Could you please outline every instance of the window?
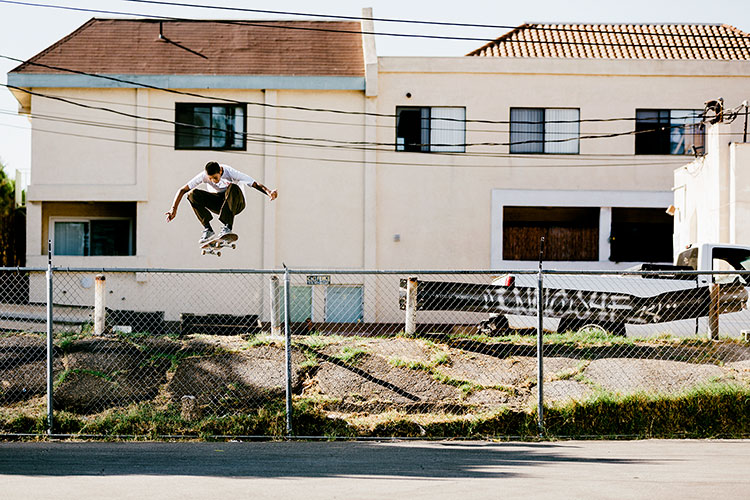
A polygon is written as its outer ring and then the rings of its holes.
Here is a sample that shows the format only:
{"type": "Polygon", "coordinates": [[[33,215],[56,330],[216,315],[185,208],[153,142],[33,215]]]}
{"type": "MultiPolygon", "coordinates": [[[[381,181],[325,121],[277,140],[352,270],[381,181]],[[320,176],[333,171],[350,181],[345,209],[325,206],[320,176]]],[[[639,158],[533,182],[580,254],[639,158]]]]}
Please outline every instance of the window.
{"type": "Polygon", "coordinates": [[[649,154],[674,155],[701,154],[704,150],[704,129],[701,121],[702,115],[700,110],[637,109],[636,118],[635,154],[649,154]]]}
{"type": "Polygon", "coordinates": [[[313,288],[310,286],[290,286],[290,303],[289,310],[291,322],[304,322],[308,319],[312,319],[312,292],[313,288]]]}
{"type": "Polygon", "coordinates": [[[698,249],[699,248],[695,247],[688,250],[686,250],[680,253],[677,259],[676,265],[681,266],[686,266],[691,268],[694,270],[698,270],[698,249]]]}
{"type": "MultiPolygon", "coordinates": [[[[713,248],[712,253],[712,269],[720,271],[728,271],[733,270],[742,271],[746,271],[750,270],[750,253],[746,249],[738,248],[713,248]]],[[[750,279],[747,274],[741,275],[737,274],[717,275],[713,275],[715,283],[731,283],[735,282],[747,286],[750,284],[750,279]]]]}
{"type": "Polygon", "coordinates": [[[579,207],[538,207],[504,206],[503,211],[503,260],[538,260],[540,237],[545,236],[545,250],[544,259],[551,261],[596,261],[599,257],[599,208],[579,207]]]}
{"type": "Polygon", "coordinates": [[[207,149],[220,150],[233,149],[242,150],[246,149],[245,132],[245,105],[214,105],[179,103],[176,106],[176,149],[207,149]]]}
{"type": "Polygon", "coordinates": [[[461,107],[397,107],[396,144],[396,151],[427,152],[465,152],[465,108],[461,107]]]}
{"type": "Polygon", "coordinates": [[[673,218],[661,208],[612,208],[612,217],[610,237],[610,260],[617,262],[671,262],[673,257],[673,218]]]}
{"type": "Polygon", "coordinates": [[[354,323],[363,320],[363,290],[362,286],[355,286],[333,285],[326,288],[325,319],[326,322],[340,323],[354,323]]]}
{"type": "Polygon", "coordinates": [[[134,255],[134,225],[132,219],[100,219],[82,220],[54,220],[54,253],[58,255],[75,256],[123,256],[134,255]]]}
{"type": "Polygon", "coordinates": [[[519,153],[575,154],[579,153],[579,129],[580,109],[552,108],[510,108],[510,153],[519,153]]]}

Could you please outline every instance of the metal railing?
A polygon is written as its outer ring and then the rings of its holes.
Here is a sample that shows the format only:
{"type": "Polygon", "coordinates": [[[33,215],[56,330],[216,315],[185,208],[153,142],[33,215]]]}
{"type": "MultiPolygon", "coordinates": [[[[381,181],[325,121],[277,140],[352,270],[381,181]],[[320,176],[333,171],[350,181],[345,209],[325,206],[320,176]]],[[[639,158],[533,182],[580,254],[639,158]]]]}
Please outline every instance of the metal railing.
{"type": "Polygon", "coordinates": [[[543,411],[636,395],[667,399],[694,391],[750,391],[750,314],[747,310],[747,272],[628,271],[624,272],[523,271],[423,271],[101,269],[97,268],[0,268],[0,433],[111,435],[124,433],[118,425],[104,425],[132,415],[153,420],[152,434],[285,436],[345,434],[350,436],[400,435],[401,430],[388,431],[393,422],[409,421],[419,430],[429,423],[492,419],[506,410],[533,415],[537,434],[551,434],[543,411]],[[24,414],[45,422],[27,431],[13,424],[24,414]],[[308,426],[302,415],[322,417],[308,426]]]}

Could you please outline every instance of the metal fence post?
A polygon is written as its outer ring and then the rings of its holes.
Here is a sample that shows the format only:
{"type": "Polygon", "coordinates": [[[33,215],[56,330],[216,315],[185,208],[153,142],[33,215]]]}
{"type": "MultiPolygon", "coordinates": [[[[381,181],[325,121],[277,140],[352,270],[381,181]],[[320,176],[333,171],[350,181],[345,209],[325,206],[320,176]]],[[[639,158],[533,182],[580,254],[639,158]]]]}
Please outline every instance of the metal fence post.
{"type": "Polygon", "coordinates": [[[538,408],[538,428],[540,436],[544,434],[543,405],[543,329],[544,299],[542,264],[545,238],[541,236],[540,245],[539,270],[538,275],[537,300],[537,370],[538,392],[537,404],[538,408]]]}
{"type": "Polygon", "coordinates": [[[290,277],[288,268],[284,266],[285,271],[284,278],[284,312],[285,334],[286,379],[286,429],[288,438],[292,435],[292,381],[291,358],[291,339],[290,316],[290,277]]]}
{"type": "Polygon", "coordinates": [[[271,276],[270,281],[270,317],[271,335],[276,336],[280,336],[280,325],[279,288],[279,280],[277,276],[271,276]]]}
{"type": "Polygon", "coordinates": [[[53,334],[53,280],[52,257],[52,245],[51,238],[48,242],[48,263],[46,275],[47,325],[47,427],[47,435],[53,434],[53,365],[54,357],[53,334]]]}
{"type": "Polygon", "coordinates": [[[418,283],[417,277],[413,276],[408,278],[407,283],[406,301],[405,308],[406,312],[405,323],[405,336],[414,336],[416,332],[417,311],[418,283]]]}
{"type": "Polygon", "coordinates": [[[106,279],[104,275],[97,275],[95,278],[95,289],[94,312],[94,335],[99,336],[103,335],[105,332],[106,316],[106,279]]]}
{"type": "Polygon", "coordinates": [[[718,283],[710,283],[710,295],[708,316],[709,330],[709,338],[712,340],[719,340],[719,324],[720,302],[720,287],[718,283]]]}

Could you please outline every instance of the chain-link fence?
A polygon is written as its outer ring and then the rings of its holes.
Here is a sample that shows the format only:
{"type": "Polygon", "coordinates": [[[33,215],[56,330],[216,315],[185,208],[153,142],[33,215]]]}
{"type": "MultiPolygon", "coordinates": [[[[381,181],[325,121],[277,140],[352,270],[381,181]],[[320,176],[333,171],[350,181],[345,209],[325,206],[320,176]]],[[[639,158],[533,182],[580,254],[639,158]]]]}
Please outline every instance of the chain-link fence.
{"type": "Polygon", "coordinates": [[[747,272],[708,273],[667,271],[596,272],[529,271],[499,272],[361,271],[235,271],[128,269],[3,269],[0,296],[0,434],[268,436],[380,436],[579,435],[583,433],[645,435],[658,432],[664,421],[680,421],[686,412],[704,412],[710,420],[722,419],[710,434],[748,432],[747,408],[750,392],[750,314],[747,310],[747,272]],[[585,427],[593,412],[610,422],[585,427]]]}

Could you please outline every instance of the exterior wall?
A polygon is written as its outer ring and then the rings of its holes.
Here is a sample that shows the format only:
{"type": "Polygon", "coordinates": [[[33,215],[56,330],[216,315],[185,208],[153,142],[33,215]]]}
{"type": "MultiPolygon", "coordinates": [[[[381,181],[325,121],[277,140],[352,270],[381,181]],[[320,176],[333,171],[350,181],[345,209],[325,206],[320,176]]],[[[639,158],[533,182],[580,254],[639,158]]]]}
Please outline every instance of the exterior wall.
{"type": "Polygon", "coordinates": [[[707,155],[674,171],[674,183],[675,230],[674,235],[676,251],[692,244],[703,242],[750,245],[750,232],[747,221],[750,216],[750,176],[747,172],[750,165],[750,144],[742,143],[729,143],[727,139],[730,129],[727,124],[710,126],[707,136],[707,155]]]}
{"type": "MultiPolygon", "coordinates": [[[[321,115],[304,111],[247,105],[248,150],[235,152],[174,150],[175,102],[205,102],[209,100],[179,96],[151,90],[119,89],[47,89],[43,91],[75,100],[87,99],[105,101],[108,108],[167,122],[127,119],[103,111],[82,109],[36,97],[32,101],[32,114],[62,116],[81,121],[115,124],[123,129],[77,125],[58,127],[55,134],[41,131],[56,127],[54,122],[34,123],[32,164],[33,176],[28,198],[31,207],[51,201],[137,201],[137,257],[56,257],[57,265],[79,267],[99,265],[107,258],[106,266],[197,268],[215,264],[200,255],[197,242],[201,229],[186,198],[182,200],[177,219],[168,225],[164,221],[164,212],[170,207],[176,191],[212,160],[228,164],[279,190],[280,198],[272,203],[254,189],[245,189],[247,208],[237,219],[235,230],[241,237],[237,250],[222,257],[222,266],[237,268],[281,267],[282,262],[296,266],[359,268],[363,267],[363,153],[357,149],[328,150],[303,140],[270,148],[262,143],[262,134],[296,137],[334,137],[342,141],[362,142],[365,138],[361,115],[321,115]],[[184,243],[196,241],[194,251],[184,243]]],[[[202,94],[222,99],[264,103],[271,97],[277,105],[343,109],[356,112],[365,110],[362,91],[321,91],[201,90],[202,94]]],[[[29,266],[45,265],[48,215],[32,208],[29,214],[29,266]]],[[[78,209],[66,215],[81,215],[78,209]]]]}
{"type": "MultiPolygon", "coordinates": [[[[502,208],[510,199],[518,206],[600,206],[600,262],[550,263],[557,268],[627,268],[629,264],[608,262],[607,229],[612,207],[664,207],[670,203],[675,167],[685,164],[686,156],[634,156],[633,120],[581,123],[581,136],[626,133],[618,137],[580,140],[580,155],[509,154],[508,146],[469,146],[467,153],[447,154],[395,152],[395,114],[396,106],[463,106],[468,120],[508,121],[511,107],[579,107],[581,119],[635,116],[636,108],[699,109],[706,100],[722,96],[729,107],[743,100],[750,81],[750,62],[556,60],[465,58],[380,58],[376,69],[369,65],[368,81],[378,85],[364,90],[200,89],[195,92],[221,99],[268,104],[273,106],[247,106],[248,150],[236,152],[174,150],[175,103],[210,101],[145,89],[91,89],[45,88],[38,91],[108,107],[161,121],[137,119],[34,97],[28,106],[34,115],[61,115],[80,121],[114,124],[116,128],[33,120],[32,183],[29,190],[27,263],[31,266],[46,265],[46,217],[43,203],[92,201],[135,202],[137,206],[136,257],[55,257],[57,267],[113,267],[269,269],[278,267],[352,269],[502,269],[534,267],[535,263],[502,260],[502,208]],[[163,218],[177,190],[211,160],[227,163],[280,191],[275,202],[247,189],[247,207],[235,223],[240,245],[217,260],[201,256],[196,242],[201,228],[184,198],[176,220],[167,225],[163,218]],[[308,112],[275,105],[367,112],[371,115],[308,112]],[[353,144],[363,141],[387,144],[376,147],[353,144]]],[[[709,239],[729,238],[733,228],[727,222],[713,238],[711,223],[696,221],[702,203],[716,211],[712,216],[742,220],[750,206],[737,197],[731,206],[729,190],[678,206],[679,187],[674,200],[689,226],[679,228],[676,243],[705,236],[709,239]]],[[[350,277],[345,285],[364,284],[365,321],[400,321],[379,304],[395,301],[394,281],[350,277]]],[[[153,303],[141,300],[144,288],[158,289],[154,282],[140,281],[133,272],[112,282],[134,305],[153,311],[153,303]]],[[[468,123],[466,142],[509,142],[508,124],[468,123]]],[[[728,152],[725,160],[701,159],[696,162],[718,162],[711,177],[699,181],[719,185],[730,178],[728,152]]],[[[187,310],[186,303],[165,303],[170,319],[187,310]]],[[[740,164],[748,162],[748,151],[736,146],[731,153],[740,164]]],[[[221,312],[199,300],[192,312],[221,312]]],[[[732,172],[736,186],[748,186],[740,169],[732,172]]],[[[268,287],[263,283],[257,308],[267,303],[268,287]]],[[[711,138],[708,151],[720,149],[720,138],[711,138]]],[[[725,134],[740,131],[740,122],[726,127],[725,134]]],[[[734,239],[745,238],[735,223],[734,239]]],[[[321,303],[323,294],[316,288],[313,299],[321,303]]],[[[197,277],[184,287],[202,286],[197,277]]]]}
{"type": "Polygon", "coordinates": [[[730,244],[750,245],[750,144],[744,143],[733,143],[729,145],[730,155],[729,163],[730,171],[730,190],[729,195],[730,201],[729,230],[730,244]]]}
{"type": "MultiPolygon", "coordinates": [[[[650,207],[652,193],[660,193],[668,206],[675,167],[685,162],[686,156],[634,155],[634,135],[624,135],[612,138],[580,140],[580,155],[509,155],[509,147],[469,147],[466,154],[447,155],[382,151],[378,153],[378,268],[484,268],[529,267],[532,263],[507,262],[491,250],[493,237],[500,229],[490,215],[495,208],[491,198],[493,190],[544,191],[612,191],[629,198],[628,206],[650,207]],[[400,242],[393,242],[394,234],[400,234],[400,242]],[[469,153],[489,154],[493,156],[474,156],[469,153]]],[[[467,119],[508,120],[510,107],[580,107],[580,118],[634,117],[636,108],[701,109],[706,100],[722,95],[729,107],[743,101],[750,78],[750,64],[742,62],[724,63],[705,61],[625,61],[465,58],[380,58],[378,113],[393,114],[397,106],[465,106],[467,119]]],[[[490,142],[508,143],[508,124],[468,123],[467,143],[490,142]]],[[[580,136],[633,131],[633,119],[613,122],[582,122],[580,136]]],[[[378,142],[395,142],[395,129],[392,118],[378,118],[378,142]]],[[[592,263],[554,263],[553,267],[592,267],[592,263]]],[[[619,267],[614,263],[603,261],[593,267],[619,267]]],[[[527,205],[545,205],[542,200],[528,199],[527,205]]]]}

